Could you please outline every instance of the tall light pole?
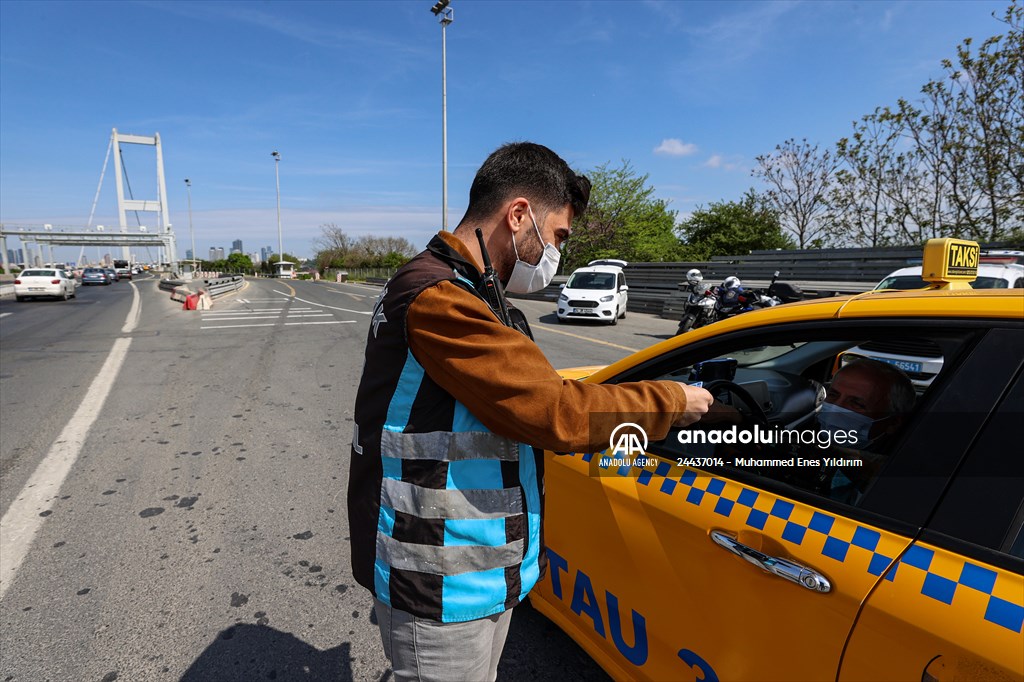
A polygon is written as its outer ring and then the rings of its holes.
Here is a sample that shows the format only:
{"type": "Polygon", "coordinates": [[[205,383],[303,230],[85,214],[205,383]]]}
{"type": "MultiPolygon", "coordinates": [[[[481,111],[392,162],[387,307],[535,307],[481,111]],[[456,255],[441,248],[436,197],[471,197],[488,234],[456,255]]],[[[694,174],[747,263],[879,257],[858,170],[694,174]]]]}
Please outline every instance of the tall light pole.
{"type": "Polygon", "coordinates": [[[279,152],[275,150],[271,153],[275,161],[275,169],[277,200],[277,221],[279,240],[279,256],[278,275],[281,271],[281,267],[280,263],[283,262],[283,247],[281,221],[280,198],[279,166],[280,156],[279,152]]]}
{"type": "Polygon", "coordinates": [[[443,231],[448,231],[447,148],[447,124],[446,91],[446,27],[454,21],[453,9],[449,7],[451,0],[439,0],[431,9],[432,13],[437,16],[442,27],[442,156],[443,177],[442,184],[442,227],[443,231]]]}
{"type": "Polygon", "coordinates": [[[191,259],[194,273],[195,269],[196,253],[195,247],[192,215],[191,194],[191,184],[190,179],[186,178],[184,181],[187,187],[188,203],[189,224],[191,247],[191,259]]]}

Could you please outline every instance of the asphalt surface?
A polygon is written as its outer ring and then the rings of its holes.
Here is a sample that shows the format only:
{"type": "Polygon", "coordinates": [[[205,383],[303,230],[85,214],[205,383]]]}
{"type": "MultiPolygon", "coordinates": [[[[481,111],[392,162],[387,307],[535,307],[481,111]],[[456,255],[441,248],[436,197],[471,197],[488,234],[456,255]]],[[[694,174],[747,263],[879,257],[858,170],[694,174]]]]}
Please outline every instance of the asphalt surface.
{"type": "MultiPolygon", "coordinates": [[[[362,285],[252,279],[245,290],[216,302],[213,311],[183,311],[151,278],[80,289],[73,301],[0,302],[0,509],[4,516],[0,584],[0,680],[392,680],[372,614],[370,595],[350,577],[345,496],[353,407],[370,313],[380,288],[362,285]],[[115,380],[109,358],[117,347],[125,352],[115,380]],[[53,462],[61,452],[67,461],[64,479],[53,462]],[[129,329],[137,291],[138,323],[129,329]]],[[[551,303],[519,301],[554,367],[605,364],[672,335],[676,323],[635,313],[615,326],[556,323],[551,303]]],[[[516,609],[498,677],[504,680],[593,680],[607,677],[569,638],[526,604],[516,609]]]]}

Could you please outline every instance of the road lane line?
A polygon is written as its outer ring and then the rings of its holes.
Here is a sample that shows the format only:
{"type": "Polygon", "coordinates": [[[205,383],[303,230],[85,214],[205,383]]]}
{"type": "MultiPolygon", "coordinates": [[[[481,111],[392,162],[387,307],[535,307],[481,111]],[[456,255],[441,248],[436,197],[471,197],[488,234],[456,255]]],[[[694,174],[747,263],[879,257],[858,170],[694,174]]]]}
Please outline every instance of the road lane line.
{"type": "Polygon", "coordinates": [[[642,349],[632,348],[608,342],[587,337],[560,330],[554,329],[542,324],[531,325],[531,329],[539,329],[553,333],[561,334],[578,339],[612,347],[632,352],[637,352],[642,349]]]}
{"type": "MultiPolygon", "coordinates": [[[[45,519],[40,513],[48,510],[49,503],[56,498],[63,483],[80,453],[88,435],[102,408],[125,360],[132,338],[126,337],[115,340],[113,347],[104,364],[85,393],[89,398],[84,400],[57,438],[20,493],[0,520],[0,600],[10,587],[22,562],[30,549],[35,536],[45,519]]],[[[124,328],[129,331],[134,328],[131,312],[124,328]]]]}
{"type": "MultiPolygon", "coordinates": [[[[277,326],[277,323],[259,323],[257,324],[223,325],[209,326],[203,326],[199,329],[221,329],[234,328],[257,327],[270,327],[277,326]]],[[[332,321],[289,322],[284,323],[284,326],[316,325],[335,324],[346,324],[357,322],[353,320],[334,320],[332,321]]]]}
{"type": "Polygon", "coordinates": [[[4,313],[0,314],[0,318],[6,317],[10,315],[12,315],[12,313],[6,312],[8,313],[4,313]]]}
{"type": "Polygon", "coordinates": [[[208,326],[201,326],[200,329],[218,329],[231,328],[254,327],[269,327],[276,326],[277,323],[258,323],[256,324],[226,325],[208,326]]]}
{"type": "Polygon", "coordinates": [[[322,321],[300,322],[286,322],[284,326],[307,325],[317,325],[334,324],[338,324],[357,323],[353,320],[335,320],[333,321],[322,321]]]}
{"type": "Polygon", "coordinates": [[[125,323],[121,330],[122,333],[131,333],[138,325],[141,309],[141,303],[139,291],[134,282],[129,282],[133,292],[133,299],[129,313],[125,323]]]}
{"type": "MultiPolygon", "coordinates": [[[[337,307],[311,301],[299,298],[293,295],[294,300],[309,304],[331,309],[358,314],[368,315],[372,315],[372,311],[360,311],[337,307]]],[[[275,289],[275,293],[280,293],[283,295],[288,295],[283,292],[277,292],[275,289]]]]}

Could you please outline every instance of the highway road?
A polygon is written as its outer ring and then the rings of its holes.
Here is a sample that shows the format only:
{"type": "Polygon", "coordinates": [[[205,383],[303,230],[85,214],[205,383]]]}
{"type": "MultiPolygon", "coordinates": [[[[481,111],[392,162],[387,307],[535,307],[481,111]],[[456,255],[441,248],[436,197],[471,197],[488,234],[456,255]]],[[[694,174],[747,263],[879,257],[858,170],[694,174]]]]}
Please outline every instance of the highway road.
{"type": "MultiPolygon", "coordinates": [[[[379,287],[304,281],[250,280],[243,291],[217,301],[211,311],[182,311],[150,276],[105,287],[80,287],[73,301],[0,302],[0,677],[4,682],[47,680],[392,680],[372,615],[371,596],[350,577],[345,496],[353,406],[367,328],[379,287]]],[[[605,364],[672,335],[676,323],[633,313],[616,327],[556,323],[551,303],[519,301],[554,367],[605,364]]],[[[528,606],[516,608],[499,680],[606,680],[604,673],[566,636],[528,606]]]]}

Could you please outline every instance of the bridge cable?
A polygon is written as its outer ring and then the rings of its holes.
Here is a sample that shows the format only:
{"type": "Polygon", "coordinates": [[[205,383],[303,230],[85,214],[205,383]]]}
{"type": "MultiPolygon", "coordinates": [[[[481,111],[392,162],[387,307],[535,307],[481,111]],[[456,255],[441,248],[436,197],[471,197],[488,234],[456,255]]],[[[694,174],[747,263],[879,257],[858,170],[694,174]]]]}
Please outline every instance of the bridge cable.
{"type": "MultiPolygon", "coordinates": [[[[128,189],[130,199],[134,200],[134,198],[129,179],[126,165],[123,156],[123,150],[119,149],[119,154],[121,158],[122,169],[125,182],[128,189]]],[[[137,226],[141,226],[141,222],[137,210],[132,212],[134,213],[137,221],[137,226]]]]}

